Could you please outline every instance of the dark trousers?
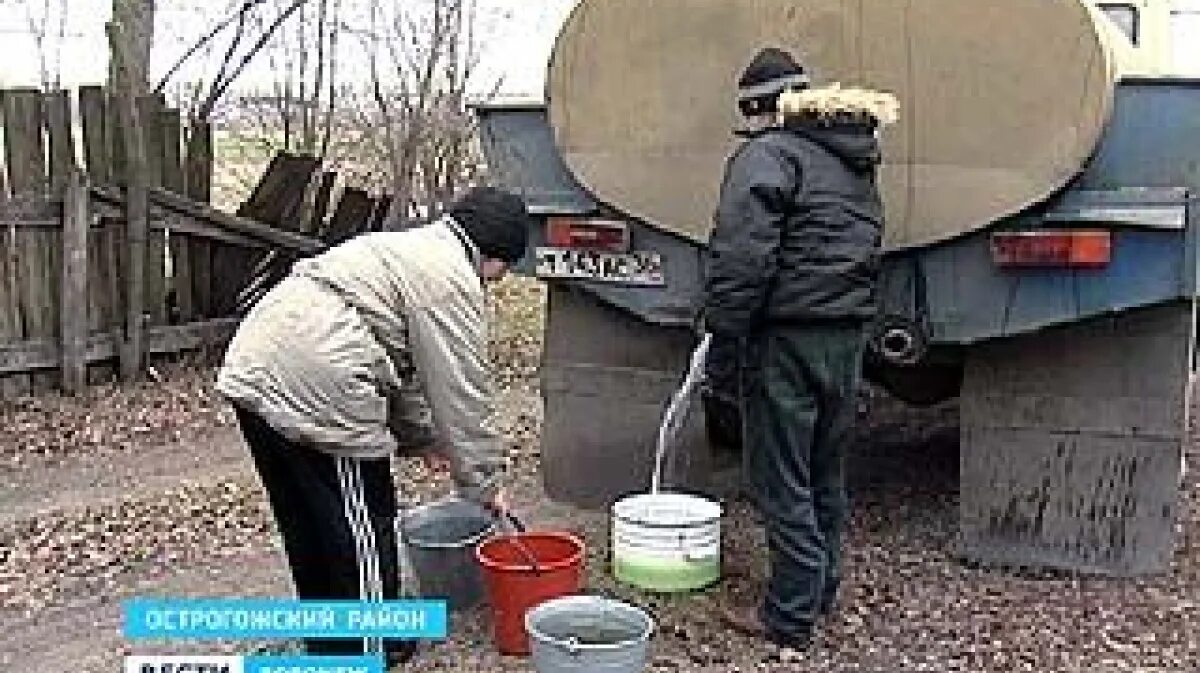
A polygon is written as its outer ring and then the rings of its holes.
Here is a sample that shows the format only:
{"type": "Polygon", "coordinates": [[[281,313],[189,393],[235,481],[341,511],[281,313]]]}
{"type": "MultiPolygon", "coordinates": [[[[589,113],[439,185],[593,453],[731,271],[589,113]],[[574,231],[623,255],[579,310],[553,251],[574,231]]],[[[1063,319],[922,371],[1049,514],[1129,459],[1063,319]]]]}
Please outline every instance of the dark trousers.
{"type": "MultiPolygon", "coordinates": [[[[237,416],[281,534],[297,597],[306,600],[390,600],[400,597],[397,542],[394,525],[397,502],[388,459],[339,458],[289,441],[257,415],[239,408],[237,416]]],[[[305,642],[308,653],[329,655],[384,654],[410,654],[413,644],[398,641],[311,639],[305,642]]]]}
{"type": "Polygon", "coordinates": [[[800,646],[808,643],[817,616],[830,608],[840,584],[841,540],[848,512],[845,484],[845,454],[853,425],[865,338],[863,326],[855,324],[822,324],[797,327],[772,327],[747,341],[745,379],[747,475],[766,527],[771,571],[761,618],[775,640],[800,646]]]}

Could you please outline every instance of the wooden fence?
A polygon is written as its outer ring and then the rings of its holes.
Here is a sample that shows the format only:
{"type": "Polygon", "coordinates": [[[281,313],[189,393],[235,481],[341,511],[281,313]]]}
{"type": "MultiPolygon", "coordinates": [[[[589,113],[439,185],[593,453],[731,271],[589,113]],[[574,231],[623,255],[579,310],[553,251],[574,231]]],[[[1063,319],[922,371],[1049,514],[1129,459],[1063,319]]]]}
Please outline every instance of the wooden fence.
{"type": "Polygon", "coordinates": [[[3,114],[3,168],[0,172],[0,397],[8,398],[61,386],[73,393],[89,380],[113,375],[113,363],[150,354],[172,353],[224,341],[233,330],[244,286],[269,258],[290,259],[321,250],[322,242],[253,218],[253,214],[281,201],[263,189],[271,174],[238,216],[222,213],[208,206],[212,172],[211,130],[205,125],[188,126],[159,98],[147,97],[137,102],[145,143],[149,211],[145,242],[128,240],[125,213],[126,160],[121,126],[109,96],[99,87],[83,87],[77,93],[0,90],[0,110],[3,114]],[[139,291],[143,303],[135,314],[129,305],[131,260],[137,255],[144,260],[139,291]],[[130,343],[142,345],[134,353],[126,352],[130,343]]]}
{"type": "Polygon", "coordinates": [[[247,201],[232,215],[211,208],[212,132],[206,124],[183,124],[178,113],[155,96],[136,101],[145,150],[144,162],[127,162],[124,124],[114,100],[101,87],[82,87],[76,96],[68,91],[0,90],[3,139],[0,172],[0,400],[60,387],[76,393],[91,380],[111,378],[116,371],[137,373],[147,355],[168,354],[223,343],[232,333],[240,316],[286,273],[294,261],[359,234],[382,229],[392,200],[349,187],[335,192],[337,174],[321,170],[319,159],[282,153],[275,157],[247,201]],[[129,165],[143,166],[148,210],[144,236],[126,221],[129,165]]]}

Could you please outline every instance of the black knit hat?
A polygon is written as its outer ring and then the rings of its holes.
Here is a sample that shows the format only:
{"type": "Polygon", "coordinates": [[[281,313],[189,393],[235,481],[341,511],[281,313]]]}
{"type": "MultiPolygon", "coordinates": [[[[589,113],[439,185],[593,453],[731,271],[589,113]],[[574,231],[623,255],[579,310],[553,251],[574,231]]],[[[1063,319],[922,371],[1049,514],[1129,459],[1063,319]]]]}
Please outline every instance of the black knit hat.
{"type": "Polygon", "coordinates": [[[484,257],[502,260],[510,264],[518,261],[525,255],[528,231],[536,223],[528,213],[524,200],[518,196],[493,187],[476,187],[456,201],[449,209],[449,213],[478,248],[484,257]]]}
{"type": "Polygon", "coordinates": [[[787,52],[774,47],[763,49],[755,56],[738,81],[738,103],[776,97],[787,88],[806,88],[811,85],[811,80],[804,68],[787,52]]]}

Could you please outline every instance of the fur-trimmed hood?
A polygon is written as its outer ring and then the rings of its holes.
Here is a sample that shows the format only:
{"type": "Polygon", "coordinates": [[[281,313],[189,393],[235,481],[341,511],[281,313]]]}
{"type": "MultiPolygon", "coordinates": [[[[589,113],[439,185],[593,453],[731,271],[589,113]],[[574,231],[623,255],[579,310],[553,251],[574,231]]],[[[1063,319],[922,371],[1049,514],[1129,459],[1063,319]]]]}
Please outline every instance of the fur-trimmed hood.
{"type": "Polygon", "coordinates": [[[898,101],[890,94],[861,89],[843,88],[836,83],[824,87],[786,92],[780,96],[777,126],[802,136],[820,145],[837,156],[853,171],[860,173],[872,171],[881,163],[882,158],[876,132],[879,127],[895,123],[898,117],[898,101]]]}
{"type": "Polygon", "coordinates": [[[899,105],[897,98],[893,94],[857,88],[844,88],[837,82],[825,86],[809,89],[788,91],[781,94],[779,100],[779,123],[784,126],[797,122],[803,122],[827,125],[852,124],[862,124],[877,127],[894,124],[899,118],[899,105]]]}

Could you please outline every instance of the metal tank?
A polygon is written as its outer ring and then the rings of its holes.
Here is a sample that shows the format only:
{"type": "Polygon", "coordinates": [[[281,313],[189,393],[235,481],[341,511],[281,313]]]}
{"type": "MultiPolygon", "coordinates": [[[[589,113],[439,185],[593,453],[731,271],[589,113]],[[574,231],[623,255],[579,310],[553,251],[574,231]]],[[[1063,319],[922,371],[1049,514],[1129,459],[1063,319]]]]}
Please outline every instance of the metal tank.
{"type": "Polygon", "coordinates": [[[901,100],[901,121],[883,135],[885,163],[881,177],[888,217],[886,243],[893,248],[932,244],[975,230],[1048,197],[1076,175],[1095,148],[1110,117],[1115,79],[1131,58],[1125,38],[1092,7],[1081,1],[1012,0],[985,3],[954,0],[761,0],[730,2],[717,0],[584,0],[574,10],[559,36],[549,68],[547,91],[549,115],[560,152],[579,182],[601,202],[662,229],[703,243],[708,237],[723,165],[738,140],[731,134],[738,122],[733,96],[739,73],[762,46],[775,45],[795,53],[820,82],[840,82],[892,92],[901,100]]]}

